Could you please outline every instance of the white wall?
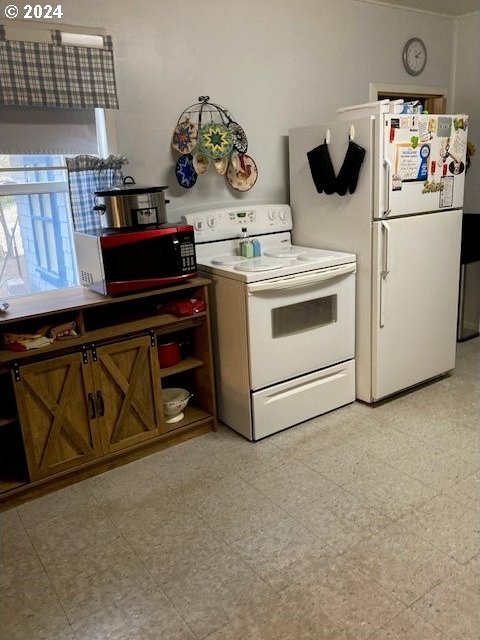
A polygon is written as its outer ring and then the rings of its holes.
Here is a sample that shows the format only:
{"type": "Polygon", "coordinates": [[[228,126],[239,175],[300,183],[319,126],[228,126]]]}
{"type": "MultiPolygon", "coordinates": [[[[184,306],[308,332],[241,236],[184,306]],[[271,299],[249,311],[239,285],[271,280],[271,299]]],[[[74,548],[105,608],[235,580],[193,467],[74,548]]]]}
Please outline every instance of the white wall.
{"type": "Polygon", "coordinates": [[[476,154],[472,159],[471,167],[466,177],[464,208],[465,212],[480,213],[480,11],[474,14],[456,19],[454,35],[455,43],[455,60],[453,72],[453,94],[455,111],[469,114],[470,120],[468,139],[475,143],[477,149],[476,154]]]}
{"type": "Polygon", "coordinates": [[[288,197],[287,137],[289,128],[315,123],[332,117],[337,107],[369,101],[369,82],[450,87],[452,75],[453,19],[352,0],[246,0],[238,3],[226,3],[219,0],[127,0],[63,0],[64,22],[87,26],[105,27],[113,37],[120,107],[116,117],[119,151],[130,159],[128,170],[143,184],[169,184],[169,219],[175,220],[181,210],[233,203],[240,200],[256,202],[286,201],[288,197]],[[253,189],[245,194],[231,191],[223,178],[210,171],[189,191],[177,186],[173,170],[177,156],[170,148],[171,135],[181,110],[206,93],[214,101],[228,107],[247,133],[250,153],[257,163],[260,177],[253,189]],[[415,35],[423,37],[430,55],[427,68],[420,78],[413,79],[403,70],[402,51],[405,41],[415,35]]]}

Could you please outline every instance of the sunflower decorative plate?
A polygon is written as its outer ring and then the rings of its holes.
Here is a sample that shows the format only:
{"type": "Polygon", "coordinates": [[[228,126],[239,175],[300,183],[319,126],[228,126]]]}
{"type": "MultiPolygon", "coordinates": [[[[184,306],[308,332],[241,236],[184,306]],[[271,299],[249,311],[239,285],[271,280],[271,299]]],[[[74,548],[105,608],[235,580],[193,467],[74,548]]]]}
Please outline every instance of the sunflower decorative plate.
{"type": "Polygon", "coordinates": [[[197,126],[187,118],[187,119],[177,124],[176,128],[174,130],[172,138],[172,147],[181,154],[186,154],[191,153],[197,144],[198,132],[197,126]]]}
{"type": "Polygon", "coordinates": [[[198,137],[198,147],[201,152],[215,160],[228,155],[232,150],[234,142],[232,133],[225,125],[213,123],[201,127],[198,137]]]}
{"type": "Polygon", "coordinates": [[[198,176],[193,165],[193,159],[191,154],[184,154],[176,161],[175,172],[177,180],[180,186],[189,189],[195,185],[198,176]]]}

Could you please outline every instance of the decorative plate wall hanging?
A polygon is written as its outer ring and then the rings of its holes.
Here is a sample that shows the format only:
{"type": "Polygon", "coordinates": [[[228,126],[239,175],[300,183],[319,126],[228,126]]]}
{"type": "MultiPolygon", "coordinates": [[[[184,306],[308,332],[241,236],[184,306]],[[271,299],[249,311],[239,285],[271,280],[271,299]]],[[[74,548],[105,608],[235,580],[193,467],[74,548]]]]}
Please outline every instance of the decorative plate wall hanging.
{"type": "Polygon", "coordinates": [[[181,154],[186,154],[191,153],[197,144],[198,134],[198,130],[195,124],[192,123],[188,118],[177,124],[172,137],[172,147],[181,154]]]}
{"type": "Polygon", "coordinates": [[[183,154],[177,161],[175,168],[175,172],[178,183],[183,187],[188,189],[194,186],[197,180],[198,176],[194,168],[193,163],[193,159],[191,154],[183,154]]]}
{"type": "Polygon", "coordinates": [[[172,136],[172,147],[181,155],[176,164],[175,171],[178,183],[185,188],[190,188],[195,185],[198,176],[204,175],[212,164],[217,174],[225,177],[228,185],[239,191],[246,191],[252,188],[257,179],[258,171],[255,163],[251,156],[247,156],[248,142],[244,129],[232,116],[226,108],[211,102],[209,96],[201,96],[198,103],[189,106],[181,113],[172,136]]]}

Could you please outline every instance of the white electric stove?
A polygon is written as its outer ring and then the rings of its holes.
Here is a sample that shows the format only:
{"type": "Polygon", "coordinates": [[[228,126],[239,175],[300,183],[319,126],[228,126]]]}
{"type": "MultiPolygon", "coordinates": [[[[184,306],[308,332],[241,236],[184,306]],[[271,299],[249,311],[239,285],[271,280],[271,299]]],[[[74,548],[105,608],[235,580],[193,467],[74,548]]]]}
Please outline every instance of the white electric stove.
{"type": "Polygon", "coordinates": [[[211,310],[216,370],[219,419],[252,441],[257,440],[355,400],[354,365],[356,255],[291,245],[292,216],[288,205],[256,205],[211,210],[182,216],[182,222],[194,225],[197,263],[201,274],[213,281],[211,292],[211,310]],[[240,256],[240,241],[257,239],[261,246],[261,257],[247,258],[240,256]]]}

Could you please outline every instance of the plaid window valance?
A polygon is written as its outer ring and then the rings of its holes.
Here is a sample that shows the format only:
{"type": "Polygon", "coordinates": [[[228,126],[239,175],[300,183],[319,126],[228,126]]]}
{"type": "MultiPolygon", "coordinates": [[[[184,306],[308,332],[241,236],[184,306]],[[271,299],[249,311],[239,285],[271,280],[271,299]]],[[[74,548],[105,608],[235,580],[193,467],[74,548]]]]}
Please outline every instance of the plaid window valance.
{"type": "Polygon", "coordinates": [[[93,47],[62,44],[61,32],[55,29],[51,33],[51,43],[43,42],[28,42],[11,39],[7,39],[4,25],[0,25],[0,104],[7,106],[51,107],[60,108],[109,108],[118,109],[112,43],[111,36],[103,36],[103,47],[93,47]]]}

